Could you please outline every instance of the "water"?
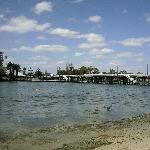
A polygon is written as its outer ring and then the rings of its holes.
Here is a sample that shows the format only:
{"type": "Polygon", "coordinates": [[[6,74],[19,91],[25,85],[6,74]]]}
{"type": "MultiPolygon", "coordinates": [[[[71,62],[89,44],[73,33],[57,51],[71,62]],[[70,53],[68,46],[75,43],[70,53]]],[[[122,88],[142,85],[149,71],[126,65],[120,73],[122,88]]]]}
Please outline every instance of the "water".
{"type": "Polygon", "coordinates": [[[146,86],[135,86],[111,85],[89,84],[63,83],[52,83],[44,82],[46,83],[34,82],[36,83],[28,82],[0,82],[0,128],[11,128],[14,126],[19,126],[34,127],[47,126],[59,124],[75,124],[90,123],[101,122],[111,120],[116,120],[150,112],[150,87],[146,86]]]}

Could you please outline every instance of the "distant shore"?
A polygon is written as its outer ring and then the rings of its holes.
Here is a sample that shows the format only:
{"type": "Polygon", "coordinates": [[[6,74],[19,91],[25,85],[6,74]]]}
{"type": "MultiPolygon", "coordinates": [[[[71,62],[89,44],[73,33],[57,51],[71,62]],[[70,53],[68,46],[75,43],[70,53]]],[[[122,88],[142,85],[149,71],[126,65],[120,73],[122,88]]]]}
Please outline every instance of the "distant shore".
{"type": "Polygon", "coordinates": [[[150,149],[150,114],[146,114],[144,115],[112,122],[108,122],[100,124],[90,124],[70,126],[60,125],[53,127],[46,127],[34,129],[24,129],[16,131],[13,135],[10,135],[3,133],[0,134],[0,149],[5,150],[24,150],[28,149],[29,150],[84,150],[111,150],[109,149],[116,150],[146,150],[150,149]]]}
{"type": "Polygon", "coordinates": [[[36,77],[36,78],[17,77],[10,79],[7,78],[4,80],[9,81],[22,81],[39,82],[64,82],[81,83],[87,83],[104,84],[112,84],[129,85],[150,85],[150,75],[128,74],[86,74],[82,75],[55,75],[49,78],[40,78],[36,77]]]}

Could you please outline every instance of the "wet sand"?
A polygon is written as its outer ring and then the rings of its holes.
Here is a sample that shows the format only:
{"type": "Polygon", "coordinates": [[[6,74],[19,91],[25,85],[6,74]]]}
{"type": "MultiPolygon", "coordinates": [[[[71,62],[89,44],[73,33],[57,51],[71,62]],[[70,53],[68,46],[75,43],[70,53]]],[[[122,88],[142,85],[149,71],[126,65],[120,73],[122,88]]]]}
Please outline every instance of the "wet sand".
{"type": "Polygon", "coordinates": [[[19,129],[12,134],[7,134],[3,132],[0,133],[0,150],[150,150],[150,114],[146,114],[144,115],[112,122],[107,122],[100,124],[94,124],[78,125],[70,126],[60,125],[53,127],[48,127],[29,129],[19,129]]]}

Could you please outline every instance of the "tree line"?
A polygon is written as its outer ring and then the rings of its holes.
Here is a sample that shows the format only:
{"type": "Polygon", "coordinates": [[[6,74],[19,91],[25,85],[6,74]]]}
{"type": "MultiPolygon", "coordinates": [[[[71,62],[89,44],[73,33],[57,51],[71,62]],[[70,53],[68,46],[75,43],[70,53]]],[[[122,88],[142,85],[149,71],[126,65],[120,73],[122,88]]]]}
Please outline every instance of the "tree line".
{"type": "Polygon", "coordinates": [[[57,69],[57,75],[77,75],[92,74],[96,74],[100,73],[98,68],[91,66],[89,67],[83,66],[79,68],[75,68],[72,63],[68,64],[70,63],[66,64],[66,67],[63,71],[59,66],[57,69]]]}
{"type": "MultiPolygon", "coordinates": [[[[17,80],[18,74],[20,70],[21,72],[21,66],[18,64],[10,62],[8,63],[7,64],[5,68],[3,64],[5,57],[4,59],[3,52],[0,52],[0,80],[6,79],[7,80],[17,80]],[[8,71],[10,73],[7,73],[7,69],[8,71]]],[[[72,63],[68,63],[67,65],[66,63],[66,67],[65,69],[61,69],[59,66],[57,69],[57,75],[76,75],[93,74],[99,74],[100,72],[98,68],[92,66],[86,67],[87,66],[82,66],[78,68],[75,68],[72,63]]],[[[46,71],[44,72],[41,71],[39,67],[34,73],[31,67],[29,69],[27,73],[27,69],[24,67],[22,70],[22,72],[24,76],[25,79],[32,78],[46,79],[50,79],[51,78],[51,74],[46,71]]],[[[118,72],[115,70],[111,68],[109,72],[103,72],[103,74],[108,74],[106,73],[113,74],[117,73],[122,74],[127,74],[127,72],[128,71],[124,70],[118,72]]]]}
{"type": "MultiPolygon", "coordinates": [[[[46,78],[51,74],[46,71],[44,73],[38,68],[34,73],[33,71],[30,66],[30,68],[29,69],[27,73],[27,69],[24,67],[23,66],[22,70],[20,64],[12,63],[11,61],[6,64],[8,65],[4,66],[3,62],[4,64],[4,58],[5,60],[3,53],[4,52],[0,52],[0,81],[5,80],[9,80],[11,81],[18,80],[17,77],[18,79],[18,74],[21,70],[22,72],[24,79],[25,80],[32,77],[41,79],[45,77],[46,78]],[[8,74],[7,72],[8,70],[8,74]]],[[[7,60],[7,57],[6,58],[7,60]]]]}
{"type": "MultiPolygon", "coordinates": [[[[82,66],[76,69],[73,65],[72,63],[68,63],[67,65],[66,63],[66,67],[65,69],[61,69],[59,66],[57,69],[57,75],[77,75],[92,74],[99,74],[100,72],[101,71],[97,68],[92,66],[86,67],[87,66],[82,66]]],[[[118,73],[117,70],[110,68],[109,72],[101,72],[104,74],[118,74],[116,73],[121,74],[127,74],[127,71],[125,70],[120,70],[118,73]]]]}

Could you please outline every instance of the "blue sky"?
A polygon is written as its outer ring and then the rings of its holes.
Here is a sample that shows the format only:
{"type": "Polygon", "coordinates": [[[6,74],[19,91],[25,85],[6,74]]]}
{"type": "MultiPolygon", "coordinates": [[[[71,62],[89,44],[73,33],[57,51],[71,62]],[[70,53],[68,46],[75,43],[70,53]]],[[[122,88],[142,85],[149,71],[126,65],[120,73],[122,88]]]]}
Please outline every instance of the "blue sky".
{"type": "Polygon", "coordinates": [[[10,61],[21,64],[22,67],[32,67],[34,70],[39,67],[42,71],[47,70],[50,72],[55,73],[58,66],[65,68],[66,63],[72,62],[76,68],[83,65],[88,66],[96,66],[102,71],[107,71],[111,68],[115,69],[118,65],[120,70],[126,69],[130,72],[136,72],[140,71],[146,73],[146,64],[150,62],[150,29],[150,1],[146,0],[70,0],[49,0],[45,1],[39,0],[0,0],[0,48],[8,57],[6,62],[10,61]]]}

